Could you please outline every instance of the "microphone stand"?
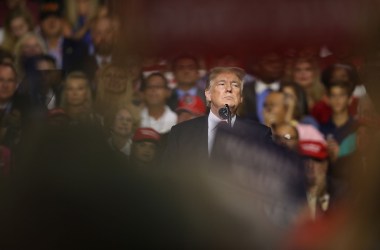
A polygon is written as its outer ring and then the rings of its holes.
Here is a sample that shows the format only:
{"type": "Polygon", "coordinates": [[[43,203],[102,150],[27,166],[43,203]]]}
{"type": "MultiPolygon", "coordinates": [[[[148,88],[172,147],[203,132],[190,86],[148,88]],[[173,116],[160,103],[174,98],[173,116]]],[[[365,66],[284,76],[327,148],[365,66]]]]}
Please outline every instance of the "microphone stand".
{"type": "Polygon", "coordinates": [[[232,119],[231,112],[229,108],[228,104],[225,104],[225,108],[227,109],[227,121],[229,126],[232,127],[232,119]]]}
{"type": "Polygon", "coordinates": [[[229,104],[225,104],[225,107],[224,107],[219,110],[219,114],[221,118],[226,119],[227,119],[227,124],[228,122],[229,127],[232,127],[232,117],[230,109],[228,105],[229,104]]]}

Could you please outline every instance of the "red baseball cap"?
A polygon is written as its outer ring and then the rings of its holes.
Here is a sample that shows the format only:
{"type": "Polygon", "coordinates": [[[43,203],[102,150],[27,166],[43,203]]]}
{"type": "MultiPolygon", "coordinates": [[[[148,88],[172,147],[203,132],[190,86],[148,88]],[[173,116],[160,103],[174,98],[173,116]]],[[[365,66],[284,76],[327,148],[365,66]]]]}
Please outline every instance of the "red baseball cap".
{"type": "Polygon", "coordinates": [[[147,141],[159,142],[160,138],[160,134],[158,132],[151,128],[138,128],[134,134],[132,139],[134,142],[147,141]]]}
{"type": "Polygon", "coordinates": [[[195,115],[204,115],[206,112],[206,107],[204,103],[200,97],[196,96],[186,96],[182,98],[181,98],[178,103],[178,107],[176,110],[177,114],[178,113],[182,111],[186,111],[191,113],[195,115]]]}
{"type": "Polygon", "coordinates": [[[321,142],[317,141],[305,140],[299,142],[299,153],[304,156],[317,159],[322,160],[326,159],[328,156],[327,148],[326,145],[321,142]]]}

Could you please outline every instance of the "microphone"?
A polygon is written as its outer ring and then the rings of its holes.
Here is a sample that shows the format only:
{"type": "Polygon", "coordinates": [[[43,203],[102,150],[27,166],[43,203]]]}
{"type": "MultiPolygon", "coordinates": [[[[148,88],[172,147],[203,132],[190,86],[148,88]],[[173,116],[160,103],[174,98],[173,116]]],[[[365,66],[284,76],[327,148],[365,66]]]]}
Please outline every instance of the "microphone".
{"type": "Polygon", "coordinates": [[[231,114],[228,104],[224,104],[226,105],[222,108],[220,108],[218,112],[220,117],[223,119],[227,119],[229,126],[232,127],[231,121],[231,119],[232,121],[231,114]]]}

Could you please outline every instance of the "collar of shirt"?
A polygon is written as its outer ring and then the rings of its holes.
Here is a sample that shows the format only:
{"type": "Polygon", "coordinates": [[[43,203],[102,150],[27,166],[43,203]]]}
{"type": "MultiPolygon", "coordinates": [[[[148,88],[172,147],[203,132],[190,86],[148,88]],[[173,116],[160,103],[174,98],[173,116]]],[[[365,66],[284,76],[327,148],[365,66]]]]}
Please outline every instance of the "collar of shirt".
{"type": "MultiPolygon", "coordinates": [[[[208,120],[208,124],[209,130],[213,130],[217,127],[220,122],[225,121],[227,121],[221,119],[217,116],[211,111],[209,113],[208,120]]],[[[234,115],[231,120],[232,125],[233,127],[236,120],[236,115],[234,115]]]]}
{"type": "Polygon", "coordinates": [[[278,81],[272,82],[274,83],[268,84],[265,83],[261,80],[257,80],[256,83],[255,89],[257,94],[261,94],[264,91],[269,88],[274,91],[278,91],[280,87],[280,83],[278,81]]]}
{"type": "Polygon", "coordinates": [[[175,90],[177,91],[178,99],[179,99],[186,95],[187,94],[191,96],[196,96],[197,94],[197,87],[194,87],[186,91],[179,89],[175,90]]]}
{"type": "Polygon", "coordinates": [[[95,55],[96,60],[97,64],[97,65],[101,65],[102,61],[104,61],[109,64],[110,62],[111,64],[112,59],[112,55],[104,57],[103,57],[99,55],[95,55]]]}

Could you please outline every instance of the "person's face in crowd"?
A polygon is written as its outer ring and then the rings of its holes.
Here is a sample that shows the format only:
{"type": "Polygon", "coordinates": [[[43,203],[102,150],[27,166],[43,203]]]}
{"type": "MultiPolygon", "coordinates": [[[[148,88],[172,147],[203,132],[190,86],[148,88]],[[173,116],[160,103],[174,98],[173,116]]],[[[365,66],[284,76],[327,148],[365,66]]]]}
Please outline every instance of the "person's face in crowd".
{"type": "Polygon", "coordinates": [[[182,111],[178,113],[177,123],[179,123],[190,120],[194,118],[198,117],[198,115],[196,115],[190,112],[184,111],[182,111]]]}
{"type": "Polygon", "coordinates": [[[78,15],[82,16],[86,16],[86,15],[90,14],[91,8],[91,1],[89,0],[76,0],[77,9],[78,15]]]}
{"type": "Polygon", "coordinates": [[[315,72],[312,66],[309,62],[300,62],[295,65],[295,66],[293,74],[293,80],[302,87],[305,88],[307,88],[311,87],[314,81],[315,77],[315,72]]]}
{"type": "Polygon", "coordinates": [[[265,82],[267,83],[271,83],[275,81],[280,80],[283,74],[284,67],[283,62],[280,56],[274,53],[273,54],[269,54],[262,57],[259,63],[257,68],[258,72],[256,72],[261,79],[265,82]]]}
{"type": "Polygon", "coordinates": [[[68,104],[68,105],[73,106],[80,106],[84,105],[87,100],[88,90],[87,85],[85,80],[81,79],[77,79],[73,78],[75,79],[70,79],[68,80],[65,92],[65,97],[68,104]]]}
{"type": "Polygon", "coordinates": [[[26,57],[30,57],[42,54],[43,52],[43,50],[36,37],[30,36],[30,37],[26,39],[22,45],[21,50],[21,52],[22,56],[26,57]]]}
{"type": "Polygon", "coordinates": [[[58,37],[62,35],[63,27],[62,19],[56,16],[50,16],[46,18],[41,22],[41,30],[45,37],[50,38],[50,37],[54,38],[58,37]]]}
{"type": "Polygon", "coordinates": [[[146,85],[146,87],[143,93],[143,97],[145,102],[148,107],[151,106],[156,106],[165,105],[166,101],[170,94],[170,90],[167,87],[165,81],[162,77],[158,76],[153,76],[148,78],[146,85]]]}
{"type": "Polygon", "coordinates": [[[38,61],[36,66],[37,70],[42,70],[40,71],[49,70],[54,70],[55,68],[54,64],[47,60],[41,60],[39,61],[38,61]]]}
{"type": "Polygon", "coordinates": [[[199,78],[199,75],[197,63],[192,59],[190,58],[183,58],[178,60],[174,66],[174,72],[173,72],[179,88],[190,88],[194,86],[195,86],[196,82],[199,78]]]}
{"type": "Polygon", "coordinates": [[[115,117],[113,129],[113,131],[116,135],[124,137],[129,137],[132,131],[133,119],[130,113],[127,109],[122,109],[118,111],[115,117]]]}
{"type": "Polygon", "coordinates": [[[25,0],[7,0],[6,3],[9,9],[13,10],[14,9],[23,5],[24,3],[25,5],[25,0]]]}
{"type": "Polygon", "coordinates": [[[298,149],[298,138],[296,128],[286,124],[282,125],[276,126],[276,129],[274,131],[275,141],[280,144],[292,150],[297,151],[298,149]]]}
{"type": "Polygon", "coordinates": [[[0,66],[0,103],[4,103],[9,101],[11,99],[15,92],[17,87],[16,76],[11,68],[2,66],[0,66]]]}
{"type": "Polygon", "coordinates": [[[274,124],[277,124],[285,122],[286,112],[285,100],[285,96],[283,93],[277,92],[273,92],[268,95],[265,100],[264,105],[263,113],[264,117],[264,121],[266,125],[270,126],[274,124]]]}
{"type": "Polygon", "coordinates": [[[112,23],[110,19],[106,18],[101,18],[96,21],[96,22],[94,26],[91,34],[92,34],[93,43],[95,48],[96,53],[103,56],[107,56],[111,54],[113,49],[114,41],[114,28],[112,23]]]}
{"type": "Polygon", "coordinates": [[[338,68],[340,67],[333,69],[332,75],[330,81],[350,81],[349,76],[347,72],[344,68],[338,68]]]}
{"type": "Polygon", "coordinates": [[[26,21],[23,17],[16,17],[10,22],[10,26],[11,32],[12,33],[14,37],[19,38],[21,37],[29,31],[28,23],[26,21]]]}
{"type": "Polygon", "coordinates": [[[238,77],[233,73],[229,72],[225,72],[218,75],[211,81],[210,86],[205,92],[206,97],[207,101],[211,102],[211,110],[214,114],[218,116],[219,110],[221,108],[228,104],[232,113],[235,114],[238,107],[242,101],[242,83],[238,77]]]}
{"type": "Polygon", "coordinates": [[[305,169],[306,179],[307,181],[309,186],[316,186],[325,184],[327,172],[328,166],[328,162],[327,160],[307,159],[305,162],[305,169]]]}
{"type": "Polygon", "coordinates": [[[55,66],[51,61],[45,60],[39,60],[36,65],[37,71],[38,69],[41,73],[42,78],[44,86],[46,87],[50,87],[60,82],[61,80],[61,72],[57,70],[56,70],[55,66]]]}
{"type": "Polygon", "coordinates": [[[333,87],[330,89],[329,98],[329,103],[334,113],[340,113],[347,110],[349,105],[351,101],[351,99],[348,94],[346,89],[345,89],[341,87],[333,87]]]}
{"type": "Polygon", "coordinates": [[[134,151],[134,157],[138,160],[142,162],[147,163],[152,162],[155,158],[157,147],[156,143],[148,141],[143,141],[139,142],[135,142],[134,151]]]}

